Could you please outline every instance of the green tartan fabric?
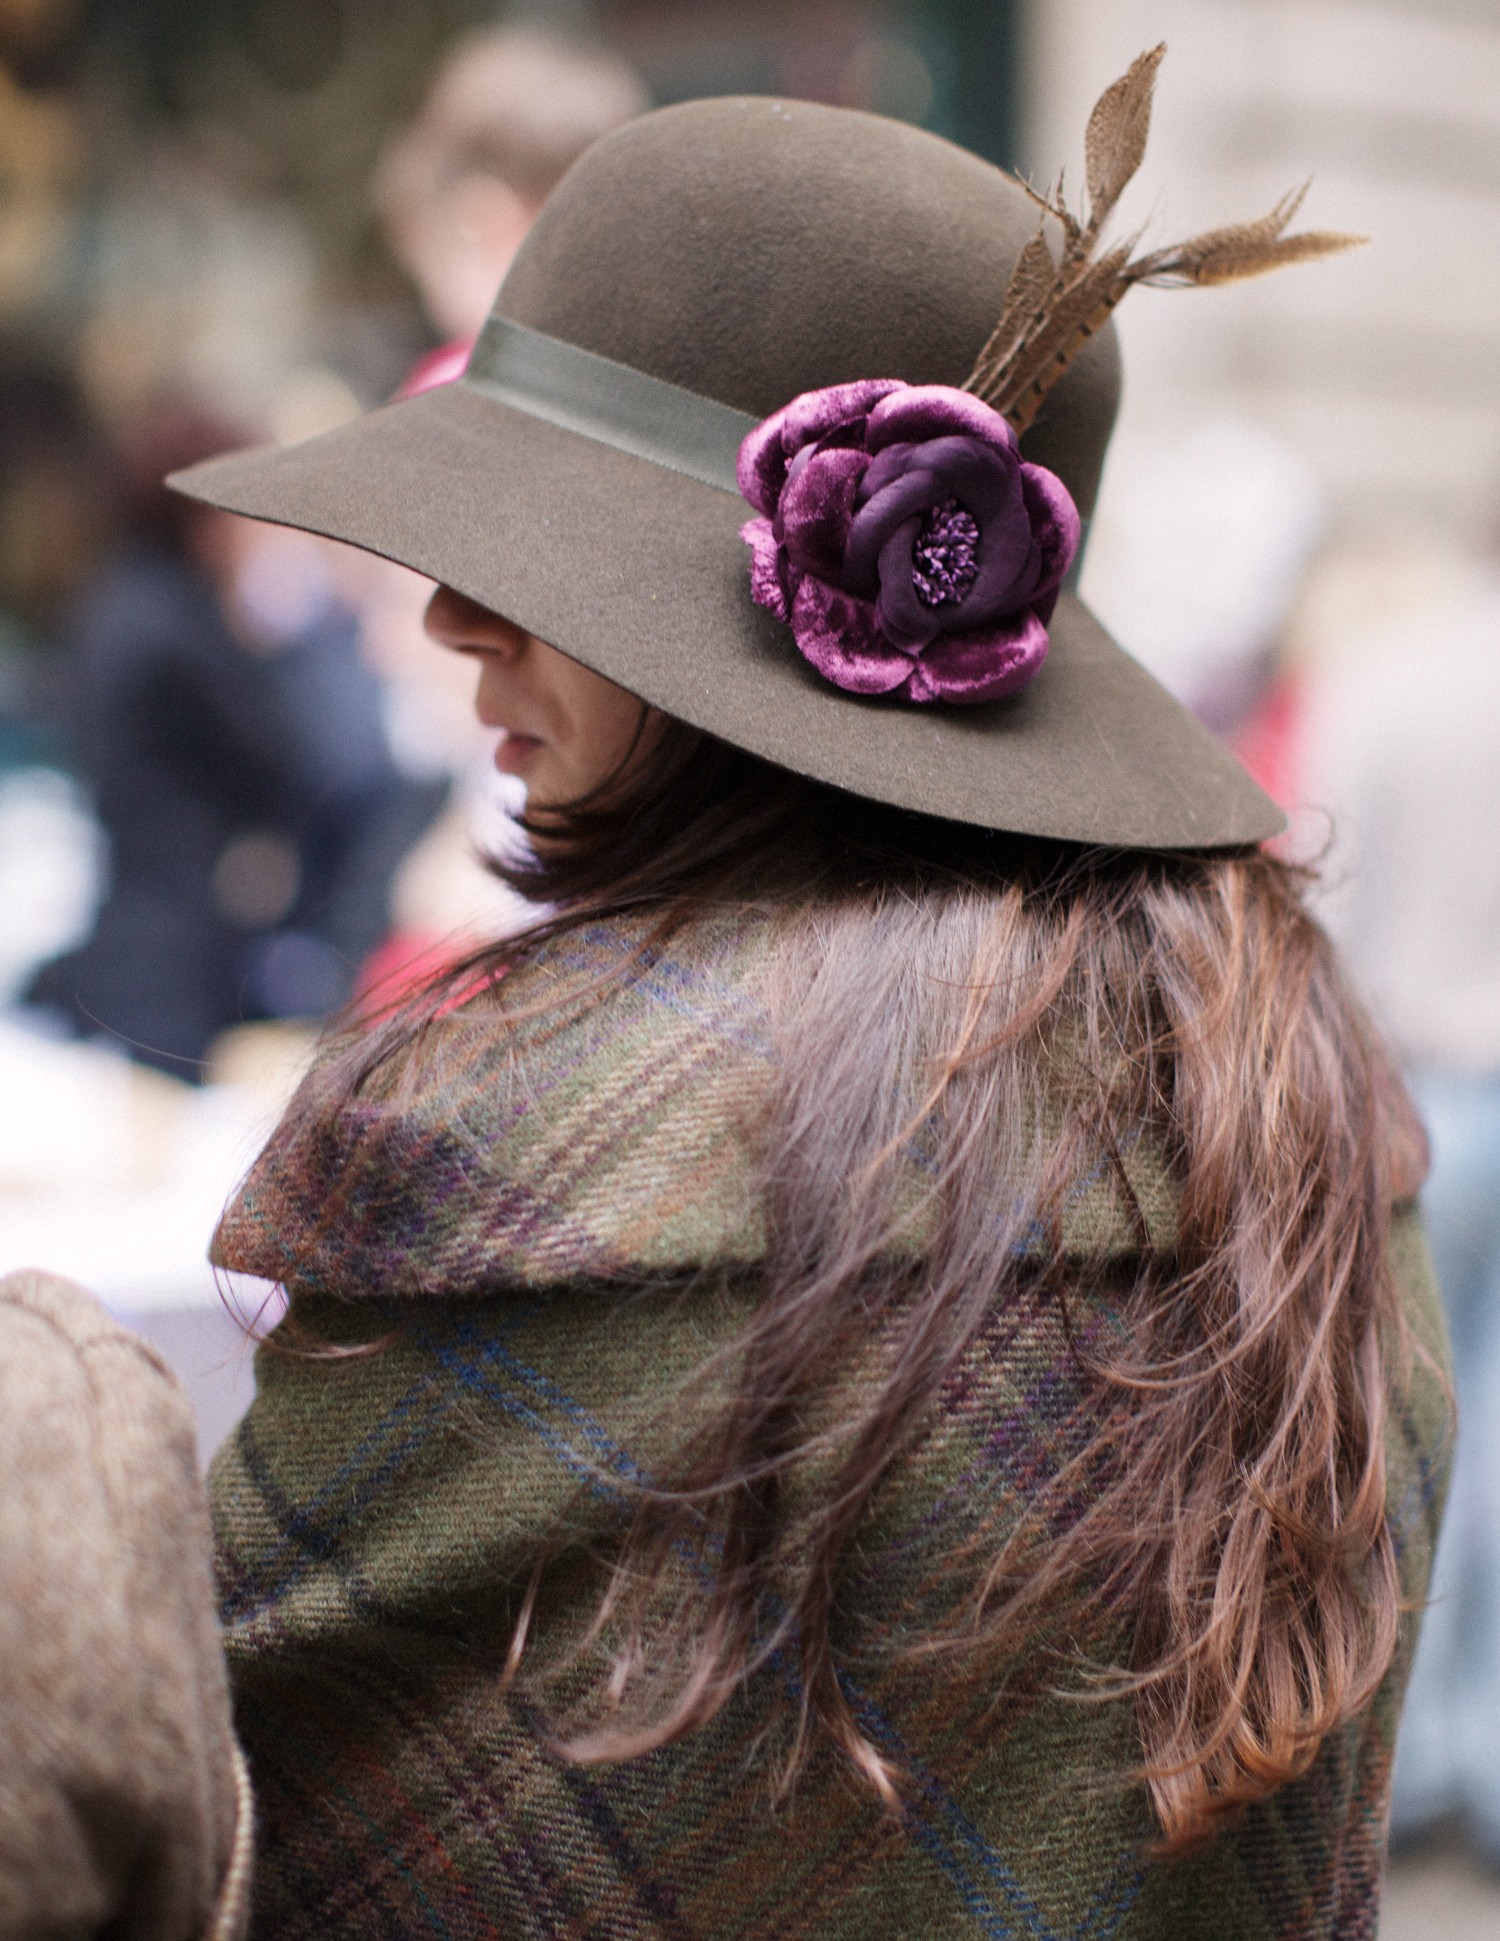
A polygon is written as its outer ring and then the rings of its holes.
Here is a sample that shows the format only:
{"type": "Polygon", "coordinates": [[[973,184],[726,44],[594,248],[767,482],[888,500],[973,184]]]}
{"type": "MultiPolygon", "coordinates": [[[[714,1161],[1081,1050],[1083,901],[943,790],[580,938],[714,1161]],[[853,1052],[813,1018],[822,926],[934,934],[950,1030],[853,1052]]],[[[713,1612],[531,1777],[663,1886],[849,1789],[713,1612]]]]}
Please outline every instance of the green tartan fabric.
{"type": "MultiPolygon", "coordinates": [[[[663,1472],[705,1397],[690,1378],[751,1312],[761,1237],[750,1158],[774,1051],[763,1001],[769,938],[756,924],[706,926],[642,957],[601,999],[598,982],[640,939],[611,925],[569,940],[502,988],[511,1012],[544,987],[561,1001],[547,1016],[505,1024],[490,997],[453,1014],[397,1114],[315,1119],[275,1139],[220,1229],[218,1260],[289,1283],[292,1318],[337,1343],[388,1339],[380,1352],[328,1361],[260,1351],[257,1401],[212,1470],[226,1645],[260,1812],[257,1936],[597,1937],[597,1941],[740,1937],[1291,1937],[1375,1935],[1391,1749],[1413,1631],[1370,1712],[1328,1741],[1310,1772],[1186,1861],[1154,1863],[1131,1710],[1059,1694],[1054,1660],[986,1667],[962,1658],[909,1661],[901,1651],[1095,1427],[1086,1385],[1053,1303],[1019,1295],[990,1316],[923,1433],[881,1490],[841,1587],[837,1635],[845,1687],[865,1730],[909,1775],[904,1816],[892,1818],[825,1753],[779,1803],[769,1785],[793,1674],[774,1662],[708,1728],[625,1765],[573,1767],[556,1755],[552,1728],[594,1693],[596,1658],[561,1650],[581,1635],[640,1480],[663,1472]],[[502,1677],[518,1609],[543,1559],[533,1636],[556,1676],[502,1677]]],[[[1441,1496],[1446,1406],[1441,1381],[1421,1359],[1391,1415],[1389,1504],[1411,1603],[1421,1603],[1441,1496]]],[[[1077,1290],[1074,1336],[1110,1326],[1111,1265],[1141,1241],[1104,1168],[1078,1184],[1065,1233],[1077,1290]]],[[[1417,1336],[1440,1367],[1447,1351],[1421,1232],[1409,1210],[1397,1216],[1396,1264],[1417,1336]]],[[[1129,1162],[1153,1245],[1171,1243],[1170,1182],[1144,1152],[1129,1162]]]]}

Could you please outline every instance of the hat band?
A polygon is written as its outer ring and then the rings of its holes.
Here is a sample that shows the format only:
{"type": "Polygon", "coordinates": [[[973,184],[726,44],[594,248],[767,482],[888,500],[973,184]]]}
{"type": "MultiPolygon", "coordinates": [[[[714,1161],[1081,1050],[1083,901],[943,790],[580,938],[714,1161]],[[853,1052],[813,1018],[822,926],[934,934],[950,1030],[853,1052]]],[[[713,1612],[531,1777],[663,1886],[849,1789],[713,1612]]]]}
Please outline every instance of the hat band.
{"type": "Polygon", "coordinates": [[[461,381],[510,407],[738,497],[736,469],[740,444],[759,421],[747,414],[550,335],[492,314],[479,336],[461,381]]]}

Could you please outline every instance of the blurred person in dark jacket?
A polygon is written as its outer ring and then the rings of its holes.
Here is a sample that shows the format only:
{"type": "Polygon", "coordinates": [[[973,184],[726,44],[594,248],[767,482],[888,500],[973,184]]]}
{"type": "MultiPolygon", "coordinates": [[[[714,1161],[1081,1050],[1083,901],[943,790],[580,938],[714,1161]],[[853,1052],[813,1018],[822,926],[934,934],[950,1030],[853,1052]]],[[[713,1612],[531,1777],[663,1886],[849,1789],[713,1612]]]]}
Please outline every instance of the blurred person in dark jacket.
{"type": "Polygon", "coordinates": [[[164,473],[235,440],[233,429],[192,410],[160,413],[130,441],[125,468],[133,502],[129,541],[84,587],[67,627],[75,754],[110,842],[110,886],[92,935],[80,950],[43,968],[29,995],[83,1033],[106,1032],[141,1060],[195,1078],[210,1043],[224,1029],[250,1019],[323,1016],[349,997],[359,964],[387,928],[390,876],[436,807],[436,790],[401,776],[384,735],[379,684],[360,658],[356,617],[336,598],[320,543],[181,505],[159,485],[164,473]]]}

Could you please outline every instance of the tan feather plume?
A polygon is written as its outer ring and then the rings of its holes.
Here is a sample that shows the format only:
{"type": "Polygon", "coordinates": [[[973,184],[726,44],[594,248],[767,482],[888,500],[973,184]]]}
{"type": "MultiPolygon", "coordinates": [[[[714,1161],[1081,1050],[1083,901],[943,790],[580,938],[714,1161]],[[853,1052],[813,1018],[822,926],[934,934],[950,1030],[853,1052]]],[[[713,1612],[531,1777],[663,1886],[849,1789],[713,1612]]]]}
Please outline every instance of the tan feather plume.
{"type": "Polygon", "coordinates": [[[1101,229],[1141,165],[1148,140],[1156,74],[1166,51],[1164,42],[1144,53],[1100,97],[1091,114],[1085,136],[1086,207],[1081,219],[1067,207],[1062,178],[1050,194],[1022,183],[1041,211],[1038,232],[1022,251],[1009,281],[1001,317],[963,387],[999,409],[1019,434],[1030,425],[1048,392],[1134,283],[1173,287],[1222,285],[1363,244],[1365,237],[1318,231],[1285,234],[1306,195],[1306,185],[1286,195],[1261,219],[1210,230],[1186,241],[1136,256],[1138,236],[1100,252],[1101,229]],[[1062,259],[1055,260],[1045,232],[1049,217],[1062,229],[1062,259]]]}

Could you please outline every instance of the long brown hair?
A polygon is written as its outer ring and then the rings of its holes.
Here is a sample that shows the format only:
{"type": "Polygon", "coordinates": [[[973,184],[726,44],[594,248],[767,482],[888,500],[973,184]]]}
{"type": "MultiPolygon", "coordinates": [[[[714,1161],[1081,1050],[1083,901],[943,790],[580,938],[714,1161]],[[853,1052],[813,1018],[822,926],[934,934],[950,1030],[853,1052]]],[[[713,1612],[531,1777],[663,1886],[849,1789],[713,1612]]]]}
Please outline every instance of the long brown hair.
{"type": "Polygon", "coordinates": [[[1182,1851],[1307,1767],[1327,1733],[1367,1705],[1394,1652],[1401,1601],[1385,1500],[1384,1423],[1405,1340],[1387,1259],[1391,1206],[1419,1183],[1426,1152],[1409,1104],[1303,901],[1299,873],[1264,852],[1175,857],[1095,852],[946,825],[798,779],[671,722],[632,782],[547,819],[537,854],[495,868],[554,913],[519,943],[481,955],[372,1025],[332,1071],[348,1090],[409,1043],[457,990],[599,915],[645,912],[658,939],[708,907],[772,909],[782,938],[774,1010],[783,1056],[765,1133],[768,1245],[759,1297],[719,1408],[671,1483],[649,1489],[615,1566],[601,1617],[627,1621],[618,1687],[639,1683],[643,1702],[571,1744],[575,1757],[628,1757],[703,1725],[775,1651],[798,1664],[799,1718],[790,1765],[825,1734],[889,1800],[902,1779],[865,1735],[841,1687],[831,1630],[841,1565],[877,1489],[931,1413],[988,1314],[1020,1293],[1056,1300],[1071,1331],[1063,1221],[1070,1188],[1102,1161],[1130,1191],[1126,1154],[1148,1141],[1176,1180],[1176,1242],[1139,1245],[1110,1289],[1120,1325],[1073,1347],[1096,1404],[1098,1431],[1039,1491],[961,1602],[913,1650],[994,1649],[997,1663],[1057,1628],[1058,1612],[1102,1611],[1125,1625],[1128,1661],[1083,1683],[1094,1696],[1131,1695],[1163,1852],[1182,1851]],[[876,1337],[886,1347],[877,1377],[845,1420],[808,1429],[838,1358],[876,1337]],[[920,1137],[929,1181],[921,1208],[898,1202],[901,1157],[920,1137]],[[696,1558],[695,1588],[662,1618],[659,1584],[684,1551],[696,1558]],[[791,1518],[788,1485],[814,1453],[830,1485],[791,1518]],[[912,1218],[924,1222],[920,1262],[893,1240],[912,1218]]]}

